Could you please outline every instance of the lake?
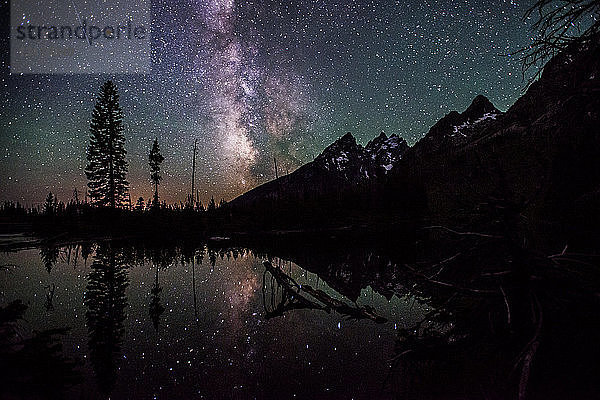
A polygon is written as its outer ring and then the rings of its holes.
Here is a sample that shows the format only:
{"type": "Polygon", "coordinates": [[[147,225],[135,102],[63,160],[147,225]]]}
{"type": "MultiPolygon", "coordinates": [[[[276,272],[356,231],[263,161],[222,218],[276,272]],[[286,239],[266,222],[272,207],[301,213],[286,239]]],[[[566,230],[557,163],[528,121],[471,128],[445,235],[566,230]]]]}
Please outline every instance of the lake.
{"type": "Polygon", "coordinates": [[[447,242],[423,240],[401,244],[396,240],[363,239],[265,240],[239,245],[220,238],[207,242],[150,242],[130,239],[62,242],[4,235],[0,241],[5,251],[0,254],[0,330],[0,354],[6,361],[0,368],[5,398],[125,399],[129,398],[286,399],[524,399],[595,398],[600,391],[596,333],[600,326],[597,265],[576,256],[542,257],[514,249],[511,243],[485,238],[447,242]],[[10,307],[21,311],[21,318],[10,318],[10,307]]]}
{"type": "Polygon", "coordinates": [[[65,356],[81,361],[76,370],[81,371],[83,382],[65,390],[65,398],[301,398],[385,398],[390,396],[388,377],[398,329],[411,326],[423,317],[428,306],[408,295],[381,295],[370,286],[356,287],[348,275],[347,295],[340,293],[341,278],[332,284],[290,261],[242,248],[220,249],[201,245],[186,249],[186,255],[177,247],[145,249],[103,242],[25,249],[0,255],[0,264],[7,267],[0,272],[0,301],[3,305],[19,298],[28,307],[18,327],[24,336],[32,332],[66,327],[70,330],[59,337],[65,356]],[[284,294],[291,287],[279,284],[262,262],[269,259],[274,267],[302,287],[307,285],[348,306],[349,313],[323,309],[324,304],[300,293],[284,294]],[[379,322],[351,314],[365,306],[387,321],[379,322]]]}

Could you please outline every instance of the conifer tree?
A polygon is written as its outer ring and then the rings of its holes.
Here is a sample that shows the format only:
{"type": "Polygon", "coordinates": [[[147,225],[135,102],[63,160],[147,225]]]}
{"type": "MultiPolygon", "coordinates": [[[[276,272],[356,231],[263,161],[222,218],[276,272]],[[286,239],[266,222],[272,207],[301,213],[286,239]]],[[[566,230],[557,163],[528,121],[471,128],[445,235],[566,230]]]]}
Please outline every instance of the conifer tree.
{"type": "Polygon", "coordinates": [[[214,198],[215,197],[211,197],[211,198],[207,207],[207,211],[215,211],[216,209],[216,204],[214,198]]]}
{"type": "Polygon", "coordinates": [[[141,211],[143,211],[145,206],[144,200],[143,197],[139,197],[136,203],[136,210],[141,211]]]}
{"type": "Polygon", "coordinates": [[[164,159],[164,158],[160,152],[159,144],[157,139],[155,139],[151,150],[149,154],[149,163],[151,171],[151,179],[155,186],[155,190],[153,204],[157,208],[159,205],[158,186],[162,177],[160,174],[160,167],[164,159]]]}
{"type": "Polygon", "coordinates": [[[45,201],[44,208],[44,213],[47,215],[53,215],[55,210],[54,203],[55,199],[52,193],[50,191],[47,196],[45,201]]]}
{"type": "Polygon", "coordinates": [[[126,151],[124,147],[125,138],[123,132],[123,113],[119,103],[119,97],[116,86],[110,81],[106,81],[103,85],[92,114],[92,120],[90,126],[90,141],[87,153],[88,164],[85,171],[88,180],[89,194],[93,204],[100,206],[107,206],[114,208],[122,205],[127,200],[128,184],[126,178],[127,170],[126,151]]]}

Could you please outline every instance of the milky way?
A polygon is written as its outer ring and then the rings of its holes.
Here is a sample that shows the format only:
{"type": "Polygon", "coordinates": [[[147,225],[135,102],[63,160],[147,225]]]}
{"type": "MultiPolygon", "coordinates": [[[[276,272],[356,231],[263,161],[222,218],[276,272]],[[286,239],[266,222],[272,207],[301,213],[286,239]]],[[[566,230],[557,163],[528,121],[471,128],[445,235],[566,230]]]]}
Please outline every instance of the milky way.
{"type": "Polygon", "coordinates": [[[236,30],[236,6],[233,0],[212,0],[198,3],[198,10],[205,27],[204,42],[198,48],[197,65],[206,84],[211,112],[209,128],[214,135],[213,139],[220,147],[224,169],[231,171],[227,184],[231,187],[249,188],[259,183],[261,177],[266,177],[270,159],[280,158],[296,167],[299,161],[295,156],[296,151],[287,151],[280,154],[275,152],[279,145],[289,142],[294,134],[307,129],[308,101],[301,78],[292,70],[284,71],[281,67],[268,68],[260,53],[261,43],[257,32],[249,31],[245,37],[236,30]]]}
{"type": "Polygon", "coordinates": [[[162,197],[169,202],[184,201],[189,191],[193,142],[198,139],[197,185],[203,203],[212,196],[228,200],[253,187],[274,178],[274,157],[283,174],[309,161],[334,140],[350,130],[362,144],[381,132],[395,133],[414,143],[440,118],[450,110],[463,110],[477,94],[486,94],[499,109],[506,109],[522,92],[519,60],[501,55],[528,42],[530,22],[520,20],[526,5],[519,2],[448,1],[422,2],[333,0],[315,1],[156,0],[152,6],[152,73],[147,75],[9,75],[7,51],[2,61],[0,116],[0,148],[4,149],[0,164],[0,200],[17,200],[27,204],[39,204],[50,190],[57,193],[60,199],[69,200],[74,189],[85,190],[85,177],[83,171],[91,110],[102,80],[113,79],[118,86],[124,111],[132,198],[151,196],[152,191],[146,158],[153,139],[158,137],[165,156],[162,197]]]}

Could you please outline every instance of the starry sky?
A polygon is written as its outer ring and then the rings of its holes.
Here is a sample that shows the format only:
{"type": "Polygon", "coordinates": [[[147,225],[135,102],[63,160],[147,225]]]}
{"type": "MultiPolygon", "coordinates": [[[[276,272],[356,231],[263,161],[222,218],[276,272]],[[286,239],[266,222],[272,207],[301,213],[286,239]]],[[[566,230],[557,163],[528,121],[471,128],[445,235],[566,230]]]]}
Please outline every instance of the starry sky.
{"type": "MultiPolygon", "coordinates": [[[[350,130],[362,145],[382,131],[404,137],[411,145],[422,137],[435,122],[452,110],[463,111],[477,94],[485,94],[500,110],[505,110],[522,94],[523,84],[519,60],[505,55],[531,41],[530,22],[520,19],[531,2],[454,0],[389,1],[325,0],[248,1],[230,0],[156,0],[152,2],[151,73],[143,75],[78,74],[10,75],[8,20],[3,26],[0,78],[0,201],[11,200],[34,206],[41,203],[50,190],[68,202],[75,188],[81,193],[85,190],[85,154],[89,138],[89,120],[101,83],[110,78],[118,85],[125,119],[131,198],[150,198],[152,191],[147,157],[154,138],[158,138],[164,156],[161,198],[169,203],[184,201],[189,191],[193,142],[198,139],[197,186],[204,204],[211,196],[228,200],[274,177],[273,158],[277,158],[281,172],[291,171],[314,158],[330,143],[350,130]]],[[[8,1],[2,2],[3,15],[8,15],[8,1]]]]}

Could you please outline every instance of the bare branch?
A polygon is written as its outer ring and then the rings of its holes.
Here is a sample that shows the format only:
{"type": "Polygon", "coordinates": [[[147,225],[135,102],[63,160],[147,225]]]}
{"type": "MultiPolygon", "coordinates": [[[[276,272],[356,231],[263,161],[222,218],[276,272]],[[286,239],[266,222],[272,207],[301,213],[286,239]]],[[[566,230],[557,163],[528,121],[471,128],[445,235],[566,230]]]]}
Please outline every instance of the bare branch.
{"type": "Polygon", "coordinates": [[[537,68],[536,73],[526,81],[528,86],[541,75],[543,65],[551,58],[574,42],[582,40],[600,32],[600,0],[539,0],[525,12],[523,19],[537,18],[532,26],[532,31],[536,32],[537,36],[530,45],[517,50],[508,56],[519,55],[522,63],[523,80],[533,68],[537,68]]]}
{"type": "Polygon", "coordinates": [[[489,238],[501,239],[504,237],[500,236],[494,235],[476,232],[462,232],[454,230],[444,226],[438,225],[434,226],[430,226],[422,228],[423,229],[431,230],[435,229],[439,229],[444,230],[451,233],[462,236],[475,236],[489,238]]]}

